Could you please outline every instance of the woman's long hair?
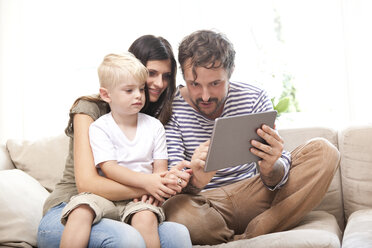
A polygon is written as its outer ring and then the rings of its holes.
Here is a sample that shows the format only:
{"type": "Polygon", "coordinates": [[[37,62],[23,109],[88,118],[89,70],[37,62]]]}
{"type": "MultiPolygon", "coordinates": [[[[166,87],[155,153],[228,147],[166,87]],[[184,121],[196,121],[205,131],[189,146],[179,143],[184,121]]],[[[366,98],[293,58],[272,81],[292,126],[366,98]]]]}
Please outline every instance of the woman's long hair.
{"type": "MultiPolygon", "coordinates": [[[[142,64],[146,66],[147,62],[151,60],[165,60],[169,59],[171,63],[171,74],[167,89],[162,93],[157,102],[149,102],[148,94],[146,94],[146,103],[141,112],[157,118],[165,125],[168,121],[172,113],[172,104],[174,95],[176,88],[176,80],[177,66],[170,43],[165,39],[161,37],[156,37],[152,35],[144,35],[135,40],[130,47],[128,51],[134,54],[134,56],[142,62],[142,64]]],[[[99,94],[95,95],[89,96],[83,96],[77,99],[72,106],[71,109],[75,107],[80,100],[95,102],[100,105],[102,104],[107,110],[108,113],[111,110],[108,104],[102,100],[99,94]]],[[[147,85],[146,90],[147,92],[147,85]]]]}
{"type": "Polygon", "coordinates": [[[170,60],[171,64],[171,74],[167,89],[162,93],[157,102],[151,102],[145,107],[140,111],[142,112],[155,117],[159,119],[163,124],[167,123],[172,113],[172,104],[174,95],[176,88],[176,76],[177,68],[176,61],[173,54],[172,48],[169,42],[165,39],[161,37],[156,37],[152,35],[144,35],[135,40],[130,47],[128,51],[134,54],[134,56],[142,62],[146,67],[147,61],[158,60],[170,60]]]}

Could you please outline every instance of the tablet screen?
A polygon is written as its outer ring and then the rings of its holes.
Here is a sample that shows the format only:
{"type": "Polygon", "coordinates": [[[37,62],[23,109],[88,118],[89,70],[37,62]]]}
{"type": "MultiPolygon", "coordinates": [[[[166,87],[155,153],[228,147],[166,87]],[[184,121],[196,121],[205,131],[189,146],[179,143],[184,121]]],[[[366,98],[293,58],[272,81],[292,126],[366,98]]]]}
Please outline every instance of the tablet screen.
{"type": "Polygon", "coordinates": [[[204,169],[206,171],[212,171],[253,162],[257,162],[260,158],[253,154],[249,151],[252,146],[251,142],[252,139],[265,143],[263,139],[256,134],[256,130],[265,124],[273,128],[277,112],[275,111],[269,111],[267,112],[255,113],[229,117],[221,117],[216,119],[213,130],[210,144],[204,169]]]}

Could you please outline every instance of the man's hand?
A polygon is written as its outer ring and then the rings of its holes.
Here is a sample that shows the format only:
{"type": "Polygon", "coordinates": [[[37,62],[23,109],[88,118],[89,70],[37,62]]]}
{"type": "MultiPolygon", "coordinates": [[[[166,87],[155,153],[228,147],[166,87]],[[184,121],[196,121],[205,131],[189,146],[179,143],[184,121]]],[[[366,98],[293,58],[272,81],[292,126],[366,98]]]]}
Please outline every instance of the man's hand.
{"type": "Polygon", "coordinates": [[[190,168],[192,169],[193,175],[191,182],[194,186],[201,189],[205,187],[211,180],[215,174],[216,172],[217,171],[208,172],[204,172],[204,168],[207,155],[210,143],[210,140],[207,140],[207,141],[199,145],[199,147],[195,149],[195,150],[190,163],[190,168]]]}
{"type": "Polygon", "coordinates": [[[261,126],[263,127],[257,130],[257,134],[265,140],[268,144],[264,144],[255,140],[252,140],[251,143],[255,148],[251,148],[250,151],[254,154],[262,159],[258,163],[259,170],[261,175],[261,177],[265,184],[269,186],[274,186],[279,183],[282,178],[284,174],[284,169],[281,163],[276,163],[281,156],[283,151],[284,143],[283,139],[279,135],[275,130],[266,125],[261,126]]]}

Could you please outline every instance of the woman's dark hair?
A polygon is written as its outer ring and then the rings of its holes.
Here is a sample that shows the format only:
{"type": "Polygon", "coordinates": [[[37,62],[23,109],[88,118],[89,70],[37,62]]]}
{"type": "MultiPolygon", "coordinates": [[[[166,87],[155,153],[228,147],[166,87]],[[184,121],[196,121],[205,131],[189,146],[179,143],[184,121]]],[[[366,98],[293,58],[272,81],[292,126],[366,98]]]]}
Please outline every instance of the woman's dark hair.
{"type": "MultiPolygon", "coordinates": [[[[152,35],[144,35],[135,40],[130,47],[128,51],[134,54],[137,59],[138,59],[146,66],[147,62],[151,60],[165,60],[169,59],[171,62],[171,73],[169,83],[167,88],[159,98],[157,102],[151,103],[149,100],[147,84],[145,87],[146,97],[146,103],[141,112],[158,118],[164,126],[168,121],[172,113],[172,104],[176,86],[176,78],[177,66],[170,43],[165,39],[161,37],[156,37],[152,35]]],[[[107,113],[110,112],[110,107],[106,102],[102,100],[99,94],[96,95],[79,97],[74,103],[71,108],[71,110],[77,105],[80,100],[83,100],[93,102],[103,106],[107,113]]],[[[69,124],[65,131],[66,133],[72,126],[71,119],[69,124]]]]}
{"type": "Polygon", "coordinates": [[[171,64],[171,73],[169,82],[168,86],[159,98],[157,102],[149,102],[149,104],[141,110],[141,112],[158,118],[163,124],[167,123],[172,113],[172,104],[174,95],[176,88],[176,80],[177,66],[175,58],[170,43],[165,39],[161,37],[156,37],[152,35],[144,35],[135,40],[130,47],[128,51],[134,54],[134,56],[142,62],[146,66],[147,62],[153,60],[170,60],[171,64]]]}

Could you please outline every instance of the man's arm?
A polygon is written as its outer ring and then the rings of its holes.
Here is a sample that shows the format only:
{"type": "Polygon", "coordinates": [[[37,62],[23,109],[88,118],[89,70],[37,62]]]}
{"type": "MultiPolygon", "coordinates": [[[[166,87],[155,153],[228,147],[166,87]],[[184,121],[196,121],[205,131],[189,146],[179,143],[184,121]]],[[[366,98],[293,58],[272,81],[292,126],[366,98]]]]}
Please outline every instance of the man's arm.
{"type": "MultiPolygon", "coordinates": [[[[183,179],[181,186],[183,187],[182,192],[185,193],[195,194],[199,193],[204,186],[202,181],[211,181],[207,179],[202,180],[198,172],[201,170],[197,168],[203,165],[203,158],[198,156],[194,156],[193,163],[192,166],[190,161],[186,161],[185,148],[183,141],[183,137],[177,119],[174,114],[173,114],[169,122],[165,125],[168,153],[169,158],[168,161],[171,173],[175,173],[179,177],[183,179]],[[192,168],[192,170],[183,170],[186,168],[192,168]],[[192,175],[190,179],[190,174],[192,175]]],[[[201,156],[203,154],[197,153],[201,156]]]]}
{"type": "Polygon", "coordinates": [[[251,148],[251,152],[262,159],[258,163],[258,169],[260,173],[261,178],[264,184],[270,188],[274,189],[279,187],[284,184],[287,179],[287,176],[289,168],[289,161],[282,159],[283,152],[284,142],[277,132],[273,129],[266,125],[264,125],[257,130],[257,134],[265,140],[268,144],[264,144],[255,140],[254,139],[251,143],[254,148],[251,148]]]}
{"type": "MultiPolygon", "coordinates": [[[[284,142],[277,132],[269,127],[267,126],[261,128],[257,130],[258,135],[264,139],[268,145],[263,144],[259,142],[252,141],[252,145],[258,149],[251,149],[251,152],[263,159],[259,162],[257,167],[260,173],[261,178],[263,182],[270,190],[274,190],[284,185],[288,178],[291,161],[290,153],[283,150],[284,142]]],[[[264,112],[268,111],[273,110],[272,103],[266,91],[263,90],[257,99],[257,100],[252,111],[253,113],[264,112]]]]}

